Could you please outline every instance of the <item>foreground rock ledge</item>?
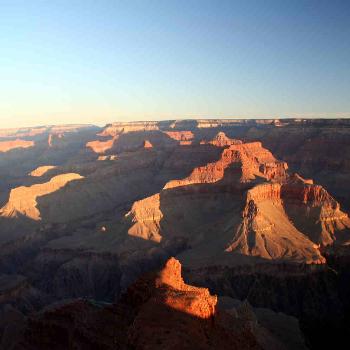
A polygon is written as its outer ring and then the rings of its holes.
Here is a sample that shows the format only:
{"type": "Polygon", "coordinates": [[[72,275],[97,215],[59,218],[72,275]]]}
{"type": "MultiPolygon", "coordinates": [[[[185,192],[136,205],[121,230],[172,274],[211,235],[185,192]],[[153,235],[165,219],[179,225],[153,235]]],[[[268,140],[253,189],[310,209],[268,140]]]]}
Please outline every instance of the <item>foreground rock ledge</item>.
{"type": "Polygon", "coordinates": [[[273,324],[283,323],[277,331],[266,328],[260,324],[254,310],[247,302],[241,303],[235,308],[220,311],[217,307],[218,297],[210,295],[208,289],[191,286],[184,283],[181,274],[181,263],[177,260],[171,257],[160,272],[145,275],[130,287],[118,303],[108,305],[90,300],[79,299],[64,303],[55,304],[35,315],[8,325],[4,332],[1,345],[9,349],[23,350],[64,349],[230,349],[292,349],[288,343],[284,344],[282,339],[288,339],[285,333],[290,332],[293,336],[293,347],[298,342],[298,349],[305,349],[296,319],[270,311],[272,319],[279,321],[273,324]],[[280,332],[284,328],[284,334],[279,339],[280,332]]]}

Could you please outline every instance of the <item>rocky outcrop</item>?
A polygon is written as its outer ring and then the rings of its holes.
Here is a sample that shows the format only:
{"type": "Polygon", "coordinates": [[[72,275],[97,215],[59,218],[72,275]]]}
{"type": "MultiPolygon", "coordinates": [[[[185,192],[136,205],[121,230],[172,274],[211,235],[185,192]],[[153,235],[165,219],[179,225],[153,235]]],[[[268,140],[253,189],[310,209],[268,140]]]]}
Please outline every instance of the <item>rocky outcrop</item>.
{"type": "Polygon", "coordinates": [[[237,230],[232,241],[226,250],[229,252],[240,253],[246,255],[258,256],[267,259],[287,261],[311,264],[321,264],[325,262],[317,246],[307,239],[303,233],[297,230],[289,220],[281,201],[281,185],[268,183],[256,186],[248,191],[246,195],[246,205],[242,214],[242,221],[237,230]]]}
{"type": "Polygon", "coordinates": [[[145,140],[143,144],[143,148],[145,149],[149,149],[153,148],[153,147],[152,143],[148,140],[145,140]]]}
{"type": "Polygon", "coordinates": [[[0,152],[7,152],[13,149],[33,147],[35,143],[33,142],[35,141],[31,141],[19,139],[14,139],[16,140],[6,141],[0,141],[0,152]]]}
{"type": "MultiPolygon", "coordinates": [[[[327,327],[323,327],[322,319],[332,319],[335,325],[329,338],[339,337],[340,329],[346,329],[349,306],[348,298],[349,270],[342,265],[349,257],[349,169],[350,123],[346,120],[271,119],[267,120],[218,120],[220,119],[116,124],[107,126],[104,137],[95,136],[102,129],[62,126],[0,131],[1,142],[17,139],[33,140],[35,147],[3,153],[0,158],[0,206],[9,210],[0,217],[0,273],[26,276],[41,293],[46,292],[56,299],[84,296],[110,301],[144,272],[159,266],[167,257],[175,255],[196,276],[203,272],[201,285],[224,295],[248,299],[254,305],[267,306],[299,316],[312,329],[317,339],[327,333],[327,327]],[[84,181],[71,182],[50,193],[36,197],[33,201],[21,200],[14,206],[6,206],[18,188],[45,185],[58,169],[43,174],[41,178],[28,177],[28,173],[43,164],[55,164],[62,173],[82,174],[84,181]],[[119,139],[104,154],[86,150],[86,144],[92,140],[107,141],[117,135],[119,139]],[[317,278],[307,271],[327,271],[327,278],[317,278]],[[143,149],[144,140],[148,140],[155,148],[147,152],[143,149]],[[216,284],[212,280],[219,269],[223,277],[216,284]],[[287,175],[296,171],[314,180],[306,180],[297,175],[287,175]],[[331,265],[332,259],[341,258],[341,263],[331,265]],[[339,284],[332,283],[333,279],[342,280],[339,284]],[[30,214],[41,219],[35,220],[26,214],[30,214]]],[[[28,300],[20,293],[15,303],[28,300]]],[[[75,322],[86,315],[77,313],[75,322]]]]}
{"type": "Polygon", "coordinates": [[[194,133],[193,135],[192,131],[188,131],[184,130],[186,131],[164,131],[165,134],[171,138],[177,141],[188,142],[194,139],[194,133]]]}
{"type": "Polygon", "coordinates": [[[22,215],[34,220],[41,220],[40,212],[37,207],[37,198],[48,194],[54,192],[63,187],[68,183],[74,180],[78,180],[84,178],[80,175],[75,173],[59,174],[49,180],[51,181],[41,184],[36,184],[29,187],[23,186],[18,187],[11,190],[7,204],[0,209],[0,215],[4,217],[15,217],[22,215]]]}
{"type": "Polygon", "coordinates": [[[191,286],[184,283],[181,274],[181,264],[172,257],[159,273],[152,273],[141,278],[129,288],[125,295],[115,305],[107,305],[90,300],[78,299],[67,303],[56,303],[36,315],[31,316],[13,338],[10,349],[33,349],[40,350],[56,348],[115,349],[116,343],[119,349],[194,349],[292,349],[287,339],[294,338],[293,342],[298,342],[300,350],[305,348],[296,322],[291,318],[283,317],[272,312],[268,315],[264,312],[265,319],[246,302],[233,305],[217,310],[217,297],[210,294],[208,289],[191,286]],[[273,326],[273,317],[283,323],[284,331],[276,321],[273,326]],[[260,323],[260,318],[268,327],[260,323]],[[270,323],[266,322],[266,316],[270,323]]]}
{"type": "Polygon", "coordinates": [[[128,231],[128,234],[132,236],[150,240],[157,242],[161,241],[162,237],[160,233],[160,222],[163,217],[160,207],[160,194],[156,194],[142,200],[135,202],[132,207],[130,211],[126,214],[126,218],[131,220],[131,226],[128,231]]]}
{"type": "Polygon", "coordinates": [[[118,156],[115,154],[111,155],[102,155],[98,156],[97,160],[100,161],[113,161],[118,159],[118,156]]]}
{"type": "Polygon", "coordinates": [[[31,176],[36,177],[40,177],[47,173],[48,171],[56,168],[56,166],[48,165],[44,165],[46,166],[41,166],[35,169],[28,174],[31,176]]]}
{"type": "Polygon", "coordinates": [[[322,264],[326,262],[321,253],[317,232],[324,236],[331,233],[334,239],[339,236],[338,243],[343,244],[349,240],[348,216],[340,211],[338,203],[321,187],[313,184],[311,180],[304,180],[298,175],[288,176],[286,163],[277,161],[271,153],[262,147],[261,143],[252,143],[231,145],[222,152],[220,160],[194,169],[190,176],[182,180],[175,180],[168,182],[160,193],[135,202],[127,216],[130,226],[127,234],[159,243],[172,237],[185,237],[192,250],[183,253],[181,257],[189,266],[211,264],[213,256],[222,258],[222,263],[233,264],[245,263],[243,257],[257,257],[261,261],[315,264],[322,264]],[[208,246],[212,230],[219,230],[222,234],[219,239],[208,246]],[[220,206],[226,193],[230,193],[230,203],[226,207],[220,206]],[[314,212],[319,214],[311,227],[310,215],[314,212]],[[201,230],[195,218],[201,218],[205,233],[201,230]],[[217,213],[209,210],[215,206],[219,208],[217,213]],[[212,220],[207,222],[206,215],[211,215],[212,220]],[[193,218],[186,214],[185,211],[190,212],[193,218]],[[195,206],[198,200],[200,207],[195,206]],[[216,203],[212,198],[218,198],[216,203]]]}
{"type": "Polygon", "coordinates": [[[203,167],[195,168],[188,178],[180,180],[174,180],[167,183],[164,188],[167,189],[193,184],[208,183],[214,183],[224,179],[225,170],[230,167],[234,167],[238,170],[234,173],[238,174],[237,182],[248,182],[254,179],[258,176],[265,177],[270,180],[270,179],[283,180],[286,176],[286,165],[282,162],[278,162],[272,154],[267,150],[263,148],[260,142],[242,144],[236,143],[223,150],[220,160],[216,162],[210,163],[203,167]],[[267,167],[273,167],[272,163],[278,171],[266,171],[267,167]]]}
{"type": "Polygon", "coordinates": [[[105,141],[96,140],[94,141],[90,141],[86,143],[86,147],[91,149],[93,152],[101,154],[101,153],[105,153],[105,152],[113,147],[114,143],[117,139],[117,136],[115,136],[110,139],[105,141]]]}
{"type": "Polygon", "coordinates": [[[179,311],[199,318],[208,319],[215,315],[217,301],[217,297],[210,294],[208,289],[195,287],[185,284],[182,278],[181,271],[181,265],[179,261],[171,257],[166,263],[164,267],[160,272],[155,282],[157,288],[168,288],[176,291],[176,293],[167,293],[163,300],[164,304],[169,306],[169,307],[179,311]],[[189,295],[184,297],[181,293],[189,295]]]}
{"type": "Polygon", "coordinates": [[[228,138],[224,132],[219,132],[213,139],[207,142],[208,141],[201,141],[201,144],[211,144],[218,147],[223,147],[233,145],[239,145],[243,143],[241,140],[237,140],[228,138]]]}
{"type": "MultiPolygon", "coordinates": [[[[62,147],[66,140],[65,139],[65,135],[64,130],[66,129],[64,129],[61,131],[57,130],[56,132],[53,132],[49,134],[47,142],[49,148],[50,147],[62,147]]],[[[68,128],[68,132],[72,132],[69,130],[68,128]]]]}
{"type": "Polygon", "coordinates": [[[345,244],[349,241],[350,225],[350,220],[347,214],[340,210],[340,205],[322,186],[314,184],[309,180],[305,180],[295,174],[281,187],[281,196],[284,202],[286,210],[295,226],[301,230],[315,243],[322,246],[326,246],[333,243],[338,244],[345,244]]]}

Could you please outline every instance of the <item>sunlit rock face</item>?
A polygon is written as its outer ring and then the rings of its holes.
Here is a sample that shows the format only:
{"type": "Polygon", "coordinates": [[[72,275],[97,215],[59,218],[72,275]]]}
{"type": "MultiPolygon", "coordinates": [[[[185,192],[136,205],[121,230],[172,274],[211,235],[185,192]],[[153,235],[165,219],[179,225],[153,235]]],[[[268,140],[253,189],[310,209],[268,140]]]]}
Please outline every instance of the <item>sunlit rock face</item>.
{"type": "Polygon", "coordinates": [[[129,235],[160,243],[174,237],[183,237],[192,248],[180,256],[189,267],[196,264],[209,265],[217,262],[220,256],[220,264],[230,264],[241,263],[241,257],[256,257],[266,261],[314,264],[322,264],[326,262],[319,248],[330,244],[338,239],[337,243],[341,244],[349,240],[349,219],[346,213],[342,212],[339,205],[322,186],[313,184],[312,180],[305,180],[296,174],[288,175],[288,164],[276,159],[260,142],[246,143],[236,141],[232,144],[224,138],[225,142],[220,146],[223,150],[218,161],[194,169],[189,176],[183,179],[169,181],[159,193],[135,202],[125,219],[130,222],[129,235]],[[218,237],[212,233],[217,231],[222,232],[218,237]],[[231,200],[224,205],[229,195],[231,200]]]}
{"type": "Polygon", "coordinates": [[[100,153],[98,154],[104,153],[108,150],[112,148],[114,143],[116,139],[116,137],[112,137],[111,139],[104,141],[94,140],[96,141],[91,141],[87,142],[86,147],[91,149],[92,150],[96,153],[100,153]]]}
{"type": "MultiPolygon", "coordinates": [[[[138,277],[161,266],[171,256],[176,256],[192,284],[215,290],[215,294],[250,300],[253,304],[292,314],[301,318],[307,338],[322,343],[324,330],[334,324],[340,329],[346,329],[345,314],[350,308],[347,298],[347,268],[350,227],[349,218],[350,180],[350,123],[345,120],[227,120],[214,119],[210,120],[177,120],[158,122],[112,123],[103,128],[91,126],[50,126],[0,131],[0,143],[19,145],[19,139],[32,146],[13,148],[0,153],[0,274],[17,283],[18,276],[29,282],[29,293],[18,293],[18,305],[29,305],[22,310],[3,310],[5,314],[26,313],[31,308],[53,301],[84,296],[109,302],[120,297],[138,277]],[[309,334],[322,334],[319,338],[309,334]],[[327,326],[322,322],[329,319],[327,326]]],[[[164,300],[176,311],[198,312],[195,318],[204,321],[211,320],[210,314],[212,297],[203,292],[207,300],[202,306],[196,297],[177,298],[184,293],[180,284],[164,300]]],[[[338,331],[337,337],[346,332],[338,331]]]]}
{"type": "Polygon", "coordinates": [[[37,207],[37,198],[54,192],[63,187],[71,181],[84,178],[78,174],[72,173],[58,175],[50,179],[50,181],[42,184],[36,184],[29,187],[22,186],[11,190],[8,203],[0,209],[0,216],[7,217],[17,217],[21,215],[25,216],[33,220],[41,220],[40,212],[37,207]]]}
{"type": "Polygon", "coordinates": [[[31,176],[36,177],[40,177],[47,173],[49,171],[56,168],[56,166],[48,165],[43,165],[45,166],[40,166],[35,169],[28,174],[31,176]]]}
{"type": "Polygon", "coordinates": [[[148,149],[154,148],[153,147],[152,143],[148,140],[145,140],[143,144],[143,148],[148,149]]]}
{"type": "Polygon", "coordinates": [[[21,319],[21,327],[8,332],[2,343],[17,349],[35,349],[39,350],[70,347],[83,348],[114,349],[117,343],[119,349],[195,349],[292,349],[296,346],[300,349],[305,349],[297,320],[282,314],[254,309],[246,302],[242,303],[228,298],[222,301],[219,311],[217,297],[210,294],[208,289],[196,287],[184,283],[181,274],[181,263],[172,257],[160,271],[145,275],[130,287],[118,302],[108,305],[90,300],[80,299],[68,302],[53,304],[40,313],[32,315],[26,320],[21,319]],[[267,317],[271,322],[266,322],[267,317]]]}
{"type": "Polygon", "coordinates": [[[0,152],[7,152],[13,149],[24,148],[32,147],[34,146],[34,142],[33,141],[18,139],[14,139],[16,140],[6,141],[0,141],[0,152]]]}

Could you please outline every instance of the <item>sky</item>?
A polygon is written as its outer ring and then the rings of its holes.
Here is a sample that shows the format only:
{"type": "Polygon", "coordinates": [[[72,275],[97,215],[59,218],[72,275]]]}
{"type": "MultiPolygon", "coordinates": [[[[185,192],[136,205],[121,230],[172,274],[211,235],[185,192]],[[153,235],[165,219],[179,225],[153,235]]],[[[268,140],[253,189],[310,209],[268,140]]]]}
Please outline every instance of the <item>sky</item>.
{"type": "Polygon", "coordinates": [[[67,123],[92,123],[102,125],[112,121],[240,117],[244,118],[265,117],[350,117],[350,1],[328,0],[251,1],[201,0],[118,1],[36,0],[0,0],[0,128],[67,123]]]}

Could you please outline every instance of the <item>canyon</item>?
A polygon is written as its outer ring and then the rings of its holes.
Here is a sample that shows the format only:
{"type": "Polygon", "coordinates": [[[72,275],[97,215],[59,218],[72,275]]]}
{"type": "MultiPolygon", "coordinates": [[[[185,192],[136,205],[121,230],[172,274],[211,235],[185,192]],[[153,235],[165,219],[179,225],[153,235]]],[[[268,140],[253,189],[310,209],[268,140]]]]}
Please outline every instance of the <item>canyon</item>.
{"type": "Polygon", "coordinates": [[[77,348],[127,348],[146,349],[163,348],[312,349],[332,343],[332,338],[346,339],[346,330],[350,324],[350,303],[347,297],[350,287],[349,265],[350,223],[350,121],[346,119],[278,119],[234,120],[205,119],[140,122],[115,122],[102,128],[91,125],[70,125],[0,130],[0,278],[0,344],[5,349],[62,349],[70,338],[77,348]]]}

